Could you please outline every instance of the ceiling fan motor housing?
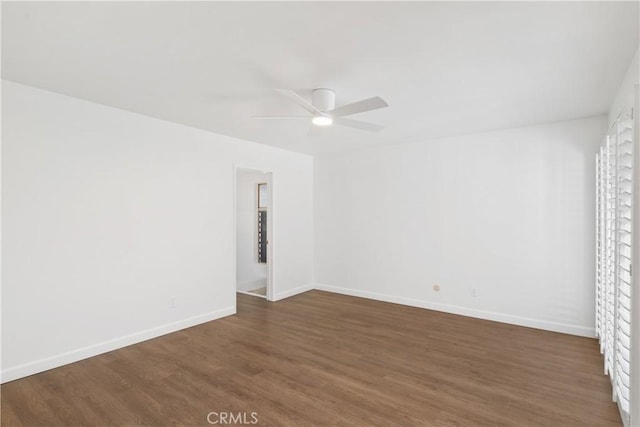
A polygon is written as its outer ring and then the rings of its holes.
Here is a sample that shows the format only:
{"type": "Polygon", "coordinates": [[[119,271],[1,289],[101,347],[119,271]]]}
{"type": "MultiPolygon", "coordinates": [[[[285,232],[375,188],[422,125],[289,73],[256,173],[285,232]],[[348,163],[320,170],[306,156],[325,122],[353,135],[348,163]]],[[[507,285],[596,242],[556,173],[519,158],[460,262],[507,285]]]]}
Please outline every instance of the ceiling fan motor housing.
{"type": "Polygon", "coordinates": [[[323,112],[329,111],[335,109],[335,92],[332,90],[324,88],[320,88],[312,90],[312,104],[319,110],[323,112]]]}

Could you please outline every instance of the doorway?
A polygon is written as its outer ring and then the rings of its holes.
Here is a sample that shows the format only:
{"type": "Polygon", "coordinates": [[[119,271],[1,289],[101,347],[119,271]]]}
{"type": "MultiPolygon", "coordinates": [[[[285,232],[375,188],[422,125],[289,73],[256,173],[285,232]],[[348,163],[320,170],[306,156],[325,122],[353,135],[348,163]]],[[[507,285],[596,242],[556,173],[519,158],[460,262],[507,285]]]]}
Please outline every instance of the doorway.
{"type": "Polygon", "coordinates": [[[272,300],[271,272],[272,258],[270,239],[271,239],[272,207],[271,197],[272,191],[272,173],[255,169],[235,168],[235,225],[236,247],[236,292],[270,300],[272,300]]]}

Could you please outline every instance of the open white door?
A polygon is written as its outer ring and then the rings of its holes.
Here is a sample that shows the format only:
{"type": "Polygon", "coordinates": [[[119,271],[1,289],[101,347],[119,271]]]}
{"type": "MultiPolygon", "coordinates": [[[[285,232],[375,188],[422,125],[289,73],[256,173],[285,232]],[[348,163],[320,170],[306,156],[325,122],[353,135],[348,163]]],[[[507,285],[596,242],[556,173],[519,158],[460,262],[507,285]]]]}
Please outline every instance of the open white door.
{"type": "Polygon", "coordinates": [[[273,208],[272,197],[273,191],[272,172],[235,166],[234,171],[234,193],[235,197],[234,210],[234,224],[236,292],[273,300],[272,272],[273,260],[272,245],[273,239],[273,208]]]}

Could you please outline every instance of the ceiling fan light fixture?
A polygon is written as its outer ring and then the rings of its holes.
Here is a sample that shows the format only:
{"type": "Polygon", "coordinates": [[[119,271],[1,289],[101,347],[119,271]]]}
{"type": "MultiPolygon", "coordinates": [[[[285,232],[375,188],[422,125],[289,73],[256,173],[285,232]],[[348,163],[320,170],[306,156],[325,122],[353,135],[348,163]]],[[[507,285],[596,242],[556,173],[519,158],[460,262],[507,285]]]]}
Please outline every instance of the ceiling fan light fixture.
{"type": "Polygon", "coordinates": [[[358,120],[344,118],[348,116],[388,107],[387,101],[377,96],[343,105],[339,107],[335,108],[335,93],[333,90],[324,88],[312,89],[312,102],[310,102],[291,89],[276,89],[277,92],[288,98],[300,107],[312,114],[310,115],[252,116],[256,119],[270,119],[274,120],[287,119],[311,119],[311,130],[316,126],[327,127],[333,124],[371,132],[377,132],[383,129],[383,126],[358,120]]]}
{"type": "Polygon", "coordinates": [[[326,116],[316,116],[312,118],[312,123],[317,126],[327,126],[332,125],[333,121],[332,117],[326,116]]]}

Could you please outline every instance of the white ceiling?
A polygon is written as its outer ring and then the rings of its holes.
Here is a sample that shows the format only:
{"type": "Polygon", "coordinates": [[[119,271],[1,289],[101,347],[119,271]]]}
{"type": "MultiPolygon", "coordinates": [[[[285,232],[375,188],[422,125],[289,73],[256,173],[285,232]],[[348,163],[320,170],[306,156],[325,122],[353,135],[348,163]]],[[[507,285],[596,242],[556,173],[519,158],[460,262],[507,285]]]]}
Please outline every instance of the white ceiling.
{"type": "Polygon", "coordinates": [[[219,2],[2,2],[2,76],[6,79],[183,124],[296,151],[312,153],[394,143],[421,141],[436,137],[596,115],[606,113],[638,44],[638,2],[447,2],[336,3],[332,2],[235,3],[219,2]],[[333,126],[317,137],[307,137],[307,121],[261,121],[249,118],[253,115],[306,113],[272,89],[291,88],[308,97],[315,86],[335,89],[337,106],[373,96],[381,96],[391,104],[388,108],[351,117],[386,125],[382,132],[375,134],[333,126]]]}

